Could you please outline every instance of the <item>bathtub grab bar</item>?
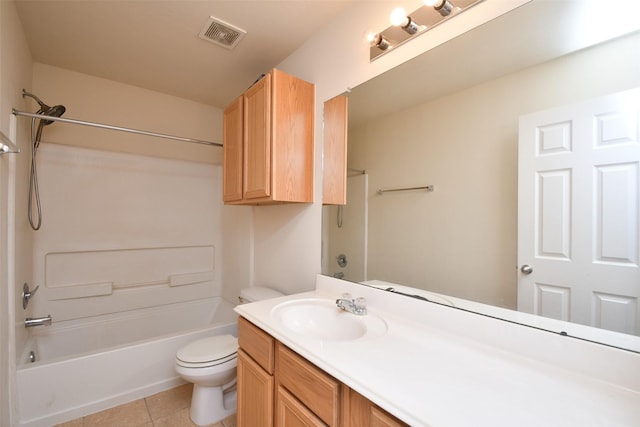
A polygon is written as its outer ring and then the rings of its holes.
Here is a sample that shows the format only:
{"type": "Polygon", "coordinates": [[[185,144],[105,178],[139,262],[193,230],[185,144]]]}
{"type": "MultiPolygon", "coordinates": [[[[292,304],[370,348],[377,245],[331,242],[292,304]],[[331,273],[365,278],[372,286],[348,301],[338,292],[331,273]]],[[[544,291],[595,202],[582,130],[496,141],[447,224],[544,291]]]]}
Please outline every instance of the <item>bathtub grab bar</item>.
{"type": "Polygon", "coordinates": [[[52,318],[51,315],[46,315],[48,316],[37,318],[26,318],[25,321],[25,327],[32,327],[44,325],[45,326],[50,326],[52,322],[52,318]]]}

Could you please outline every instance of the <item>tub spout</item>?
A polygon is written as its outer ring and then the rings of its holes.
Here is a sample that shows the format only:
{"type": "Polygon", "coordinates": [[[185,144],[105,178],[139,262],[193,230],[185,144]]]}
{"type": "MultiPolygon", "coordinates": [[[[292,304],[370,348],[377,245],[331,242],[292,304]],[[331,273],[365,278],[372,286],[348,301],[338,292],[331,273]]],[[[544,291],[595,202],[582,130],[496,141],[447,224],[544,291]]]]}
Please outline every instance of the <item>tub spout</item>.
{"type": "Polygon", "coordinates": [[[50,314],[45,317],[33,318],[26,318],[25,321],[25,327],[31,327],[44,325],[46,326],[50,326],[52,322],[52,318],[50,314]]]}

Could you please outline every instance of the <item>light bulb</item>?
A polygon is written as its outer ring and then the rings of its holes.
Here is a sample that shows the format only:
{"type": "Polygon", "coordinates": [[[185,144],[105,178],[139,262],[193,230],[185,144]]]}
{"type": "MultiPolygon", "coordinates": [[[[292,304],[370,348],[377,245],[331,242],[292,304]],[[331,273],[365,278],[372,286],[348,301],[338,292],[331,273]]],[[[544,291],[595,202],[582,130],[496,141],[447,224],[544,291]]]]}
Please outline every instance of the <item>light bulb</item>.
{"type": "Polygon", "coordinates": [[[386,40],[381,34],[377,34],[372,32],[367,35],[367,39],[371,47],[376,47],[381,50],[385,50],[390,49],[391,45],[388,40],[386,40]]]}
{"type": "Polygon", "coordinates": [[[417,33],[420,29],[417,23],[413,21],[411,17],[407,16],[406,11],[402,8],[397,8],[392,11],[390,16],[390,20],[392,25],[401,27],[404,31],[411,35],[417,33]]]}
{"type": "Polygon", "coordinates": [[[391,13],[390,17],[390,21],[393,26],[398,26],[403,27],[407,25],[410,21],[408,17],[407,16],[406,11],[402,8],[401,7],[394,9],[391,13]]]}
{"type": "Polygon", "coordinates": [[[453,10],[453,5],[447,0],[423,0],[423,3],[427,6],[433,7],[437,11],[444,17],[448,16],[453,10]]]}

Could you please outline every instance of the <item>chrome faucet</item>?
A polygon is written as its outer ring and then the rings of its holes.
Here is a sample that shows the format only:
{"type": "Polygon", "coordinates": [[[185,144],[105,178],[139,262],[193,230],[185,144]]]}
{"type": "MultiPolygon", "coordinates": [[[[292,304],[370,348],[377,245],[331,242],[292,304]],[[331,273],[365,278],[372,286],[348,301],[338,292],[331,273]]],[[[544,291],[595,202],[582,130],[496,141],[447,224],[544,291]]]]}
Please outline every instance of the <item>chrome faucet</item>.
{"type": "Polygon", "coordinates": [[[367,315],[366,304],[366,300],[364,297],[360,297],[353,299],[350,294],[343,294],[341,298],[337,299],[336,302],[337,307],[345,311],[358,315],[367,315]]]}
{"type": "Polygon", "coordinates": [[[45,317],[35,318],[26,318],[25,321],[25,327],[31,327],[44,325],[45,326],[50,326],[52,322],[52,318],[50,314],[45,317]]]}

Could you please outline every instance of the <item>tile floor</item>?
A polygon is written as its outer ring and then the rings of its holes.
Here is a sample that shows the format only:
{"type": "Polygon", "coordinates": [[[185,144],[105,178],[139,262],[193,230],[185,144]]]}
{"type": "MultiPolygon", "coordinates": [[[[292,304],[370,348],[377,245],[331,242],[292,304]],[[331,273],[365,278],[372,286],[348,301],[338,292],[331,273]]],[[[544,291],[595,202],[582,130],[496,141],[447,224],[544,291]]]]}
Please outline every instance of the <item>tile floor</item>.
{"type": "MultiPolygon", "coordinates": [[[[55,427],[191,427],[197,425],[190,420],[189,413],[190,403],[193,384],[187,384],[113,408],[58,425],[55,427]]],[[[236,427],[236,418],[234,414],[218,423],[209,425],[213,427],[236,427]]]]}

